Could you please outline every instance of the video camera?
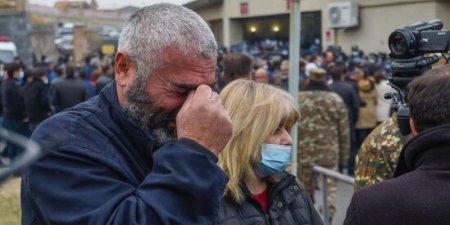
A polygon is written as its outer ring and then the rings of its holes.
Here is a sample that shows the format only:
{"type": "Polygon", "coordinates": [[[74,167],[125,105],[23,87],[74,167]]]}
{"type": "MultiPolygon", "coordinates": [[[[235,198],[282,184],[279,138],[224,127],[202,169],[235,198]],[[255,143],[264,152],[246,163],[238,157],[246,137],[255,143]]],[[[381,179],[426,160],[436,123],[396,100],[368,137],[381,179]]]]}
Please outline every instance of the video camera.
{"type": "Polygon", "coordinates": [[[442,30],[444,23],[440,20],[432,20],[428,22],[418,22],[407,26],[402,29],[398,29],[390,34],[388,41],[390,52],[392,75],[389,80],[391,85],[398,93],[390,93],[385,95],[385,99],[393,99],[393,108],[397,113],[400,130],[403,136],[411,133],[409,125],[410,111],[406,100],[407,94],[407,86],[415,77],[423,74],[431,68],[431,65],[439,61],[440,57],[434,54],[427,53],[441,53],[448,64],[449,60],[445,55],[449,51],[450,43],[450,31],[442,30]]]}

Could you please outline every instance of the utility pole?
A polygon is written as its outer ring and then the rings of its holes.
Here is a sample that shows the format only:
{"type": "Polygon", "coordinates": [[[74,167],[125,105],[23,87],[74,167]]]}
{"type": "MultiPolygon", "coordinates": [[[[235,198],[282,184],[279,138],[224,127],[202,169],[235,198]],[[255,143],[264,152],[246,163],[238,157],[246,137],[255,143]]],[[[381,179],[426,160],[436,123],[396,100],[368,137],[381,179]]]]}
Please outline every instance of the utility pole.
{"type": "MultiPolygon", "coordinates": [[[[300,0],[287,0],[291,1],[290,24],[289,49],[289,92],[293,97],[295,102],[298,103],[299,87],[299,75],[300,43],[301,21],[300,0]]],[[[292,146],[291,165],[291,173],[295,176],[297,176],[298,166],[297,162],[298,148],[298,124],[296,123],[293,127],[291,133],[292,138],[293,142],[292,146]]]]}

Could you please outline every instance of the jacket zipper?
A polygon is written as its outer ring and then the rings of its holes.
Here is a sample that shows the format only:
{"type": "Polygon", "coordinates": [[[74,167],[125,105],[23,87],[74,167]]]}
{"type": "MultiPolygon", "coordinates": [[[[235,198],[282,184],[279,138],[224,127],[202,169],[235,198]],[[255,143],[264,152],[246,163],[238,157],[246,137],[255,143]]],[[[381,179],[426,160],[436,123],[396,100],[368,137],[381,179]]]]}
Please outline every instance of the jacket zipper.
{"type": "Polygon", "coordinates": [[[266,221],[267,225],[271,225],[270,221],[270,217],[269,214],[265,214],[262,209],[260,205],[255,200],[250,197],[249,200],[249,202],[255,206],[253,207],[257,207],[256,208],[264,217],[266,221]]]}
{"type": "Polygon", "coordinates": [[[270,217],[269,214],[265,214],[264,216],[266,220],[266,223],[269,225],[271,225],[270,221],[270,217]]]}

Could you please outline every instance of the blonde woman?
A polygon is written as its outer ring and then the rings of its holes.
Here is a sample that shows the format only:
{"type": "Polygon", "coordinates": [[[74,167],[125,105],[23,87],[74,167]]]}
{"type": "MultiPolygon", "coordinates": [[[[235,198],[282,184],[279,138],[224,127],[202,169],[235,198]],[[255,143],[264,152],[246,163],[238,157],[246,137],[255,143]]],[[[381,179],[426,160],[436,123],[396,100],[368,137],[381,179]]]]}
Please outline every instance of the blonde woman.
{"type": "Polygon", "coordinates": [[[216,224],[225,225],[270,224],[274,225],[313,224],[323,224],[314,208],[313,204],[308,195],[297,183],[295,177],[284,171],[290,159],[292,141],[289,131],[299,117],[298,107],[289,94],[282,90],[269,85],[248,80],[236,80],[225,87],[221,93],[220,97],[233,122],[233,135],[225,148],[219,157],[219,164],[229,178],[216,224]]]}

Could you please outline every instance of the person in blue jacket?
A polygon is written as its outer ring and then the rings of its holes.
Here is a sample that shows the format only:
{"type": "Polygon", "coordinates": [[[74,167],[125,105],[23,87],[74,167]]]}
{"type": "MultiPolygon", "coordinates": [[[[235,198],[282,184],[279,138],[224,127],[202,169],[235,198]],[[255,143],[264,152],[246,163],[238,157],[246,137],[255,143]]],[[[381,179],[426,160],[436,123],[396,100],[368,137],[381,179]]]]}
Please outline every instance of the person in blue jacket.
{"type": "Polygon", "coordinates": [[[23,225],[44,224],[122,225],[155,224],[214,224],[227,180],[225,173],[216,165],[217,158],[232,134],[232,123],[218,96],[210,87],[214,86],[217,46],[212,33],[205,21],[189,9],[171,4],[157,4],[142,8],[130,17],[124,25],[119,41],[115,62],[116,80],[105,87],[100,95],[47,119],[33,132],[32,139],[38,142],[46,153],[39,161],[23,172],[21,201],[23,225]]]}

